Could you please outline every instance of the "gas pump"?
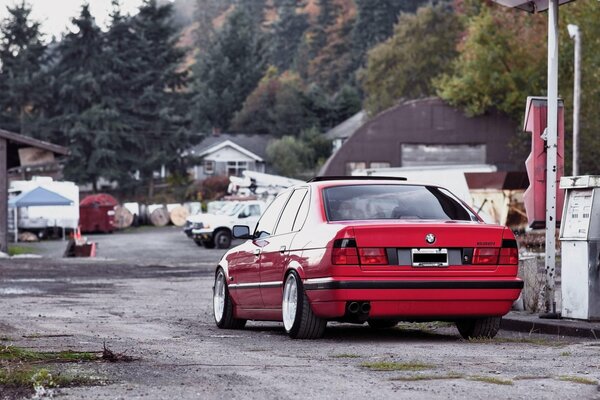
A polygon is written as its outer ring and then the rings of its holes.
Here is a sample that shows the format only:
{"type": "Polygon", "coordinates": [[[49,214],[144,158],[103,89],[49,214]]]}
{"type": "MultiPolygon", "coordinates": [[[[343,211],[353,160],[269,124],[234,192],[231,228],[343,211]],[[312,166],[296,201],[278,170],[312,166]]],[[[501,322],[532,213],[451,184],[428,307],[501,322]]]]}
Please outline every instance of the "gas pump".
{"type": "Polygon", "coordinates": [[[575,176],[573,177],[562,177],[560,181],[560,188],[566,190],[566,197],[560,234],[562,259],[562,281],[561,285],[562,299],[562,317],[587,320],[600,320],[600,176],[575,176]]]}

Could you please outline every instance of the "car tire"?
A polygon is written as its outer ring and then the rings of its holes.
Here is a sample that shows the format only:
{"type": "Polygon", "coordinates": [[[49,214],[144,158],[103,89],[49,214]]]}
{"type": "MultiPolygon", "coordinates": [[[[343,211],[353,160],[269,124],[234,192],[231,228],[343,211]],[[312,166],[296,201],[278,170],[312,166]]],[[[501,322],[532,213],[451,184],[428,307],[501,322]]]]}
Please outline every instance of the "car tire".
{"type": "Polygon", "coordinates": [[[286,278],[284,285],[282,307],[282,315],[285,329],[289,336],[294,339],[316,339],[322,337],[325,331],[327,321],[318,317],[313,313],[306,295],[304,291],[302,283],[297,273],[293,270],[286,278]]]}
{"type": "Polygon", "coordinates": [[[487,317],[484,318],[460,320],[455,322],[459,332],[464,339],[479,338],[494,338],[499,331],[502,318],[500,317],[487,317]]]}
{"type": "Polygon", "coordinates": [[[398,320],[388,319],[371,319],[367,321],[367,322],[370,327],[374,329],[387,329],[395,327],[398,323],[398,320]]]}
{"type": "Polygon", "coordinates": [[[200,247],[203,247],[204,244],[203,243],[201,240],[194,240],[195,244],[200,247]]]}
{"type": "Polygon", "coordinates": [[[213,241],[216,247],[220,249],[226,249],[230,247],[232,239],[230,232],[226,230],[219,230],[221,231],[217,231],[214,235],[213,241]]]}
{"type": "Polygon", "coordinates": [[[208,249],[212,249],[215,248],[215,244],[213,240],[203,240],[202,243],[204,247],[208,249]]]}
{"type": "Polygon", "coordinates": [[[218,328],[225,329],[241,329],[246,325],[246,320],[235,318],[234,313],[233,302],[229,294],[224,271],[219,267],[215,276],[215,282],[213,288],[213,314],[215,322],[218,328]]]}

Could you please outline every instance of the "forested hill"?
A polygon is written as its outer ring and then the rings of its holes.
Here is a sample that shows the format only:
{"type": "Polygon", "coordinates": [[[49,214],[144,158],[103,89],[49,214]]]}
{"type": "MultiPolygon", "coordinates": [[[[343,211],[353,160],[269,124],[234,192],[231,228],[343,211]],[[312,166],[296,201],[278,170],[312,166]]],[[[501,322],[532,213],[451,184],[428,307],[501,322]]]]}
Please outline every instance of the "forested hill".
{"type": "MultiPolygon", "coordinates": [[[[321,129],[327,129],[340,122],[360,109],[362,98],[356,73],[365,63],[368,49],[390,37],[401,12],[414,13],[424,0],[177,0],[173,3],[176,23],[182,28],[182,44],[193,50],[188,57],[188,65],[193,65],[193,74],[197,79],[199,113],[195,117],[198,129],[239,130],[278,134],[297,134],[303,129],[316,125],[321,129]],[[265,98],[265,93],[271,93],[274,103],[277,96],[287,97],[291,101],[314,104],[293,117],[307,120],[294,122],[291,130],[281,131],[276,120],[247,124],[247,112],[262,107],[253,103],[259,97],[265,98]],[[231,77],[231,85],[210,81],[214,76],[231,77]],[[220,102],[218,97],[226,91],[227,103],[220,102]],[[224,66],[215,61],[226,59],[232,64],[224,66]],[[222,110],[217,117],[211,108],[222,110]],[[270,82],[270,89],[259,87],[270,82]],[[251,96],[256,88],[261,93],[251,96]]],[[[281,108],[296,107],[290,104],[280,104],[281,108]]]]}

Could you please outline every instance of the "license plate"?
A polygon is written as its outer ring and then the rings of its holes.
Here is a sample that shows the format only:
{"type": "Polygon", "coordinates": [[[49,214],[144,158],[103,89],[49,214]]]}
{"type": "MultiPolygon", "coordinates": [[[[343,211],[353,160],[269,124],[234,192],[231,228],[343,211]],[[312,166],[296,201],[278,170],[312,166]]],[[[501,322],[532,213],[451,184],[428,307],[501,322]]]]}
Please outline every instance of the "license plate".
{"type": "Polygon", "coordinates": [[[443,267],[448,266],[448,250],[440,248],[419,248],[415,249],[411,249],[412,265],[414,267],[443,267]]]}

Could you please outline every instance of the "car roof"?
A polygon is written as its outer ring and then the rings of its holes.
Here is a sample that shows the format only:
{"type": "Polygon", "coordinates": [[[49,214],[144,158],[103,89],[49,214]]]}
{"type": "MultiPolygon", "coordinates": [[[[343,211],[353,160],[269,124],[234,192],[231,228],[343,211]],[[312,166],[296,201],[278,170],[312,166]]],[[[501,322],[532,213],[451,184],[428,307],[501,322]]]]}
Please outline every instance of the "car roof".
{"type": "Polygon", "coordinates": [[[346,177],[320,177],[314,178],[308,181],[307,184],[314,187],[322,188],[338,186],[357,185],[379,185],[383,184],[396,185],[407,185],[424,186],[439,187],[438,185],[413,181],[409,181],[405,178],[401,177],[363,176],[348,176],[346,177]]]}

